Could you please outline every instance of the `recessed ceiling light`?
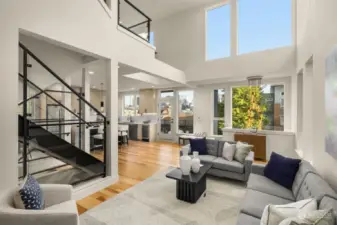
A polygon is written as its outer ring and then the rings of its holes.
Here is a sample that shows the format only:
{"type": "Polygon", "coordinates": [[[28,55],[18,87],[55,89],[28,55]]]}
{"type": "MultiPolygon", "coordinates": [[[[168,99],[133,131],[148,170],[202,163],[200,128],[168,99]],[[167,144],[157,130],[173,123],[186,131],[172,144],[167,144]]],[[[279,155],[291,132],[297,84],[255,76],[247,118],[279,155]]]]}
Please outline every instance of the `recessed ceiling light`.
{"type": "Polygon", "coordinates": [[[131,88],[133,90],[136,88],[131,88]]]}
{"type": "Polygon", "coordinates": [[[94,73],[94,71],[88,71],[88,74],[93,75],[94,73]]]}

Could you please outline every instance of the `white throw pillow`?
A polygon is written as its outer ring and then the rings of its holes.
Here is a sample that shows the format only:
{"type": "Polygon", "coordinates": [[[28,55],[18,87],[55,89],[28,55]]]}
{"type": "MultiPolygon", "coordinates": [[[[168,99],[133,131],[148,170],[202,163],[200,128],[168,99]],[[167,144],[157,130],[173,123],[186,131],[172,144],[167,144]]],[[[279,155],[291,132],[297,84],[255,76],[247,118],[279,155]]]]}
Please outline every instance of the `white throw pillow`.
{"type": "Polygon", "coordinates": [[[236,148],[236,144],[231,144],[227,142],[225,142],[223,147],[222,156],[225,159],[229,161],[233,161],[234,156],[235,154],[236,148]]]}
{"type": "Polygon", "coordinates": [[[308,199],[300,201],[284,205],[267,205],[264,210],[261,220],[260,225],[278,225],[284,220],[291,217],[295,217],[299,214],[301,213],[302,214],[310,212],[317,210],[317,201],[314,199],[308,199]]]}
{"type": "Polygon", "coordinates": [[[328,210],[319,210],[307,213],[301,214],[300,214],[296,217],[283,220],[279,225],[333,225],[335,224],[335,220],[334,216],[333,211],[332,209],[328,210]]]}

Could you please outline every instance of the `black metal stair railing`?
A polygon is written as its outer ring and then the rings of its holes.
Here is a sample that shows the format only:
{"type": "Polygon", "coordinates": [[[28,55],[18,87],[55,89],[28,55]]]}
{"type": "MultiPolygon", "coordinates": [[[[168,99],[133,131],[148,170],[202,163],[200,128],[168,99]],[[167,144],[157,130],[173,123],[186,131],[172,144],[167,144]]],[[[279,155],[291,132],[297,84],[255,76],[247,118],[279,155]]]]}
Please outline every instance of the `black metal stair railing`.
{"type": "Polygon", "coordinates": [[[148,42],[150,42],[151,25],[152,19],[148,16],[131,2],[127,0],[118,0],[118,25],[148,42]]]}
{"type": "MultiPolygon", "coordinates": [[[[22,73],[19,73],[19,78],[22,83],[22,100],[18,104],[20,112],[18,134],[20,138],[19,157],[19,178],[23,178],[29,173],[38,177],[39,182],[70,184],[74,185],[97,177],[106,176],[106,134],[107,120],[104,114],[97,109],[83,97],[82,93],[77,91],[68,84],[25,46],[19,42],[20,51],[22,51],[22,58],[23,68],[22,73]],[[99,129],[103,131],[100,134],[101,145],[100,149],[104,156],[99,160],[88,152],[84,140],[86,131],[90,133],[92,129],[99,129]],[[30,80],[38,77],[33,73],[38,73],[39,79],[43,79],[47,77],[51,81],[62,87],[62,91],[58,91],[36,85],[36,81],[30,80]],[[64,98],[67,94],[70,99],[77,99],[74,107],[78,110],[68,108],[60,98],[64,98]],[[86,106],[96,115],[97,120],[86,120],[83,114],[86,106]],[[30,165],[42,164],[43,161],[46,165],[31,169],[30,165]],[[48,166],[49,161],[52,161],[55,165],[48,166]],[[31,72],[34,75],[29,78],[31,72]],[[48,111],[50,106],[51,112],[48,111]]],[[[86,143],[90,140],[86,139],[86,143]]]]}

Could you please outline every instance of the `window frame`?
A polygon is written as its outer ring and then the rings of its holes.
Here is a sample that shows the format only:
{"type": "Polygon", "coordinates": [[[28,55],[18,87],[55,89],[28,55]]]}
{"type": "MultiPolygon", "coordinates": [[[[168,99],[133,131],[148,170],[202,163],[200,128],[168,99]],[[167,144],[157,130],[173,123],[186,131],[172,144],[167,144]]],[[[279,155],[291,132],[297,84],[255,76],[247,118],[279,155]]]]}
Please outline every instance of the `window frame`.
{"type": "MultiPolygon", "coordinates": [[[[211,103],[211,107],[212,112],[209,118],[210,120],[210,125],[209,127],[211,136],[217,136],[222,137],[223,135],[214,134],[214,125],[213,121],[217,118],[214,117],[214,90],[219,89],[225,89],[225,101],[224,108],[225,106],[224,113],[225,129],[231,132],[235,131],[242,132],[249,131],[249,129],[245,129],[235,128],[232,127],[232,95],[233,91],[232,88],[245,86],[249,86],[248,85],[247,81],[238,81],[240,82],[235,82],[213,85],[209,87],[211,99],[210,98],[211,103]]],[[[283,76],[285,77],[273,78],[267,78],[262,80],[262,85],[283,85],[284,87],[284,131],[270,130],[260,130],[257,132],[266,134],[268,133],[271,134],[281,133],[279,134],[288,134],[291,130],[291,125],[292,101],[291,97],[292,93],[291,86],[291,76],[283,76]]]]}
{"type": "Polygon", "coordinates": [[[191,89],[178,89],[180,90],[175,90],[176,96],[176,106],[177,104],[176,111],[176,119],[177,121],[176,132],[180,134],[186,134],[188,133],[180,133],[179,130],[179,123],[180,101],[180,97],[179,93],[182,92],[191,91],[193,94],[193,123],[193,132],[188,134],[191,134],[195,133],[195,90],[191,89]]]}
{"type": "Polygon", "coordinates": [[[211,98],[212,106],[211,123],[211,134],[214,135],[218,136],[223,134],[215,134],[214,131],[214,122],[217,121],[224,121],[224,128],[226,128],[226,110],[226,106],[227,92],[227,88],[223,87],[225,88],[213,88],[212,91],[211,98]],[[224,90],[224,114],[223,118],[221,117],[216,117],[214,116],[215,112],[214,113],[215,108],[214,93],[215,90],[219,90],[220,89],[224,90]]]}
{"type": "MultiPolygon", "coordinates": [[[[230,57],[233,56],[232,53],[232,46],[233,42],[232,37],[232,28],[233,24],[232,15],[232,5],[230,0],[225,0],[224,2],[218,3],[209,7],[206,7],[204,10],[204,21],[205,25],[204,28],[204,58],[205,62],[211,62],[217,60],[225,59],[230,57]],[[208,19],[208,11],[224,6],[227,5],[230,7],[230,40],[229,44],[230,52],[229,56],[224,57],[220,58],[212,59],[209,60],[207,57],[208,45],[207,46],[208,40],[207,36],[208,37],[207,33],[208,29],[207,23],[208,19]]],[[[236,1],[238,0],[233,0],[236,1]]]]}
{"type": "Polygon", "coordinates": [[[240,56],[255,53],[267,51],[277,49],[289,47],[297,45],[296,44],[296,31],[297,33],[296,26],[296,18],[297,14],[296,9],[296,4],[297,0],[290,0],[291,2],[291,28],[290,26],[291,32],[291,41],[290,45],[276,47],[270,48],[266,48],[255,51],[251,51],[239,54],[239,44],[240,46],[239,37],[239,7],[238,2],[241,0],[233,0],[235,3],[234,9],[235,13],[235,17],[230,19],[234,20],[232,22],[232,26],[236,27],[235,28],[235,36],[236,34],[235,41],[236,39],[235,48],[235,54],[236,56],[240,56]]]}
{"type": "MultiPolygon", "coordinates": [[[[232,113],[233,108],[232,101],[233,88],[244,87],[249,85],[247,83],[244,85],[239,84],[235,85],[231,85],[230,88],[231,97],[230,114],[230,129],[241,130],[251,130],[249,129],[233,128],[233,122],[232,113]]],[[[272,86],[283,85],[284,89],[284,108],[286,108],[286,92],[288,91],[286,81],[282,81],[278,82],[277,81],[273,82],[268,82],[268,79],[267,82],[262,82],[262,85],[268,85],[272,86]]],[[[286,116],[285,117],[286,111],[285,109],[284,112],[283,131],[275,130],[259,130],[259,132],[285,132],[286,130],[285,120],[286,116]]]]}
{"type": "MultiPolygon", "coordinates": [[[[253,53],[262,52],[268,50],[273,50],[279,48],[274,48],[258,51],[254,51],[249,53],[239,54],[239,33],[238,28],[239,24],[238,3],[239,0],[224,0],[224,2],[218,3],[204,9],[204,46],[204,58],[205,62],[211,62],[215,60],[221,60],[226,59],[231,57],[240,56],[253,53]],[[230,38],[230,56],[228,57],[210,60],[207,60],[207,48],[208,50],[207,41],[207,12],[215,8],[220,7],[227,4],[230,6],[230,33],[231,31],[230,38]]],[[[284,46],[287,47],[292,47],[296,45],[296,36],[297,32],[296,27],[296,14],[297,16],[296,8],[297,0],[292,0],[291,17],[292,15],[291,22],[291,35],[292,41],[290,46],[284,46]]]]}
{"type": "Polygon", "coordinates": [[[136,116],[137,114],[138,109],[139,111],[139,105],[137,103],[137,98],[139,98],[139,93],[137,92],[125,92],[127,93],[123,93],[122,98],[122,116],[128,116],[124,114],[125,109],[125,97],[128,96],[133,96],[133,101],[134,115],[132,116],[136,116]]]}

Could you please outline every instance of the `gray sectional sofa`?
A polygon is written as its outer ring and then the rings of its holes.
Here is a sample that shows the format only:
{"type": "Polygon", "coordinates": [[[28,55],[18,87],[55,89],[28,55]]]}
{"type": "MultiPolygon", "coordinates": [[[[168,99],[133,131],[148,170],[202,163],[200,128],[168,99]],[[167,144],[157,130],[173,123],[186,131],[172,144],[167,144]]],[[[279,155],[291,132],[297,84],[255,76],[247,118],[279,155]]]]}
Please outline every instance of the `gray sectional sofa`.
{"type": "MultiPolygon", "coordinates": [[[[223,158],[222,155],[223,148],[225,141],[232,144],[236,142],[227,141],[215,140],[206,139],[207,149],[208,155],[199,155],[201,162],[212,163],[212,167],[209,171],[208,174],[219,177],[222,177],[234,179],[246,182],[248,179],[251,172],[251,168],[254,158],[254,152],[250,152],[250,154],[246,157],[244,165],[237,161],[229,161],[223,158]]],[[[192,155],[190,145],[187,145],[182,148],[186,148],[189,150],[189,154],[192,155]]],[[[182,155],[182,149],[179,154],[182,155]]]]}
{"type": "Polygon", "coordinates": [[[317,171],[306,161],[302,161],[301,163],[293,184],[292,191],[283,187],[263,176],[264,165],[252,165],[252,173],[249,178],[247,185],[247,192],[245,197],[243,200],[241,210],[238,219],[237,225],[260,225],[260,220],[265,206],[269,204],[280,205],[310,198],[316,198],[319,203],[319,209],[326,209],[333,208],[335,211],[335,216],[337,211],[337,195],[324,179],[318,175],[317,171]]]}

